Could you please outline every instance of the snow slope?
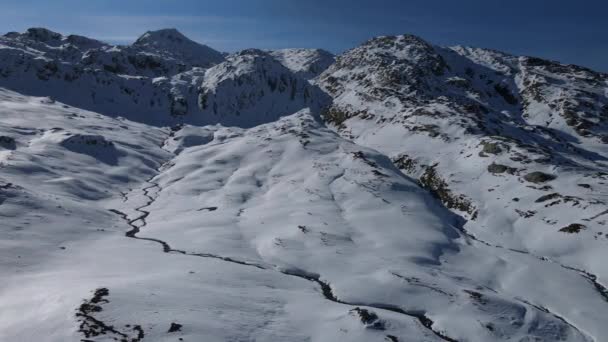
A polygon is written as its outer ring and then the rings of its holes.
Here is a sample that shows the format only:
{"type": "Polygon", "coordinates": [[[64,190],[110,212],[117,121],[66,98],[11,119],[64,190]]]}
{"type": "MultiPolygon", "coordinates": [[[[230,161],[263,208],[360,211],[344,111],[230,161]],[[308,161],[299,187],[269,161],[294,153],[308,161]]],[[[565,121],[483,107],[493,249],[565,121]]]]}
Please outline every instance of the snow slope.
{"type": "Polygon", "coordinates": [[[275,51],[247,50],[223,57],[170,29],[146,33],[131,47],[115,47],[83,37],[62,35],[39,28],[0,37],[0,125],[0,307],[0,341],[528,341],[602,341],[608,336],[605,246],[606,116],[606,76],[583,68],[481,49],[436,47],[415,36],[378,37],[335,58],[322,50],[291,49],[275,51]],[[161,64],[130,63],[129,56],[149,55],[161,64]],[[71,82],[64,76],[73,70],[84,70],[71,82]],[[80,95],[94,90],[95,100],[80,95]]]}

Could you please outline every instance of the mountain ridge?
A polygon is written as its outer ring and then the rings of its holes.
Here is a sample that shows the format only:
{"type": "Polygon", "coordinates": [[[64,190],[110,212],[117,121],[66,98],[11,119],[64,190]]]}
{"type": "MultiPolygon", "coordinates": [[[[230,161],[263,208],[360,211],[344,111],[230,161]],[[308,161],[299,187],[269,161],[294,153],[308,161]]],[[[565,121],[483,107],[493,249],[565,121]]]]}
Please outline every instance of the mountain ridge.
{"type": "Polygon", "coordinates": [[[608,334],[603,318],[608,315],[606,210],[608,174],[608,76],[590,69],[485,49],[465,47],[438,47],[414,35],[378,36],[337,56],[319,49],[245,50],[225,55],[192,41],[173,28],[146,32],[131,46],[113,46],[80,36],[67,36],[37,28],[0,37],[0,247],[3,282],[0,286],[0,340],[93,341],[239,340],[282,341],[602,341],[608,334]]]}

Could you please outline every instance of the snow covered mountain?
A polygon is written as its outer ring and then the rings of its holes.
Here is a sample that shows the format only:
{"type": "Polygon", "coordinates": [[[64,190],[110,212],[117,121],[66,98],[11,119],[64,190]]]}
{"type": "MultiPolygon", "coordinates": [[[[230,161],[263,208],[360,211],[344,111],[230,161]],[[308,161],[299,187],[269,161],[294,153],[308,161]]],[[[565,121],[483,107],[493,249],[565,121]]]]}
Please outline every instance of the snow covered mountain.
{"type": "Polygon", "coordinates": [[[321,50],[283,50],[268,52],[255,49],[239,52],[226,58],[219,52],[190,40],[174,29],[147,32],[129,46],[112,46],[83,37],[62,35],[45,29],[33,28],[22,34],[9,33],[0,38],[0,85],[29,95],[48,96],[71,105],[116,117],[120,116],[140,122],[162,126],[174,123],[174,117],[182,117],[181,122],[201,124],[219,123],[239,125],[246,121],[250,125],[272,121],[280,116],[308,107],[319,109],[329,104],[329,97],[306,80],[317,75],[334,60],[330,54],[321,50]],[[232,117],[262,110],[260,120],[250,120],[232,117]],[[222,102],[213,102],[217,93],[215,87],[224,87],[222,102]]]}
{"type": "Polygon", "coordinates": [[[415,36],[378,37],[336,57],[317,49],[246,50],[226,55],[194,42],[173,29],[147,32],[130,46],[113,46],[81,36],[67,36],[37,28],[0,37],[0,267],[0,341],[602,341],[608,339],[608,302],[606,252],[608,157],[608,75],[571,65],[476,48],[434,46],[415,36]]]}
{"type": "Polygon", "coordinates": [[[605,236],[608,170],[608,76],[580,67],[528,57],[517,57],[494,51],[461,47],[449,48],[435,47],[415,36],[377,37],[341,56],[320,78],[318,83],[336,99],[325,115],[343,135],[362,145],[374,148],[391,157],[397,166],[435,194],[447,206],[469,219],[465,227],[472,235],[488,243],[548,257],[594,273],[607,274],[608,270],[602,260],[608,240],[605,236]]]}

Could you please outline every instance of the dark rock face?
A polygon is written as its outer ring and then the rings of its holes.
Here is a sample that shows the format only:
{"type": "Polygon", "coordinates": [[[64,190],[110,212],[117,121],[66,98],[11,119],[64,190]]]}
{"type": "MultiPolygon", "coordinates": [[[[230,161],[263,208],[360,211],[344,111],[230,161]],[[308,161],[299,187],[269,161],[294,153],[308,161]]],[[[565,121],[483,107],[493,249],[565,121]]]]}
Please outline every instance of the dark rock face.
{"type": "Polygon", "coordinates": [[[508,103],[512,105],[514,105],[518,104],[518,100],[511,92],[508,87],[508,86],[501,84],[497,84],[493,87],[499,95],[503,97],[504,100],[508,103]]]}
{"type": "Polygon", "coordinates": [[[171,98],[170,112],[172,116],[182,116],[187,114],[188,112],[188,103],[186,99],[184,97],[180,96],[176,96],[171,98]]]}

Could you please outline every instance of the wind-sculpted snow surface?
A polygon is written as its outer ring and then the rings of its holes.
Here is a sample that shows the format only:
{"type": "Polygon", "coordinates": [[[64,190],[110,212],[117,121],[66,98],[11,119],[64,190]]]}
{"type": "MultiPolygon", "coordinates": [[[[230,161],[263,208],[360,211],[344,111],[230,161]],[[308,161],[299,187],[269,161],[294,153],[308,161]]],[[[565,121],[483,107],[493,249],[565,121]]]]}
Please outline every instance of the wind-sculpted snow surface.
{"type": "Polygon", "coordinates": [[[606,162],[606,75],[578,67],[481,49],[436,47],[415,36],[378,37],[336,58],[321,50],[297,49],[266,51],[251,49],[224,56],[169,29],[146,33],[132,46],[116,47],[80,36],[63,36],[43,28],[0,37],[0,84],[13,90],[0,88],[0,336],[0,341],[479,341],[604,341],[608,335],[608,291],[606,287],[606,162]],[[64,75],[77,69],[83,72],[73,79],[64,75]],[[82,95],[94,90],[94,100],[82,95]]]}

